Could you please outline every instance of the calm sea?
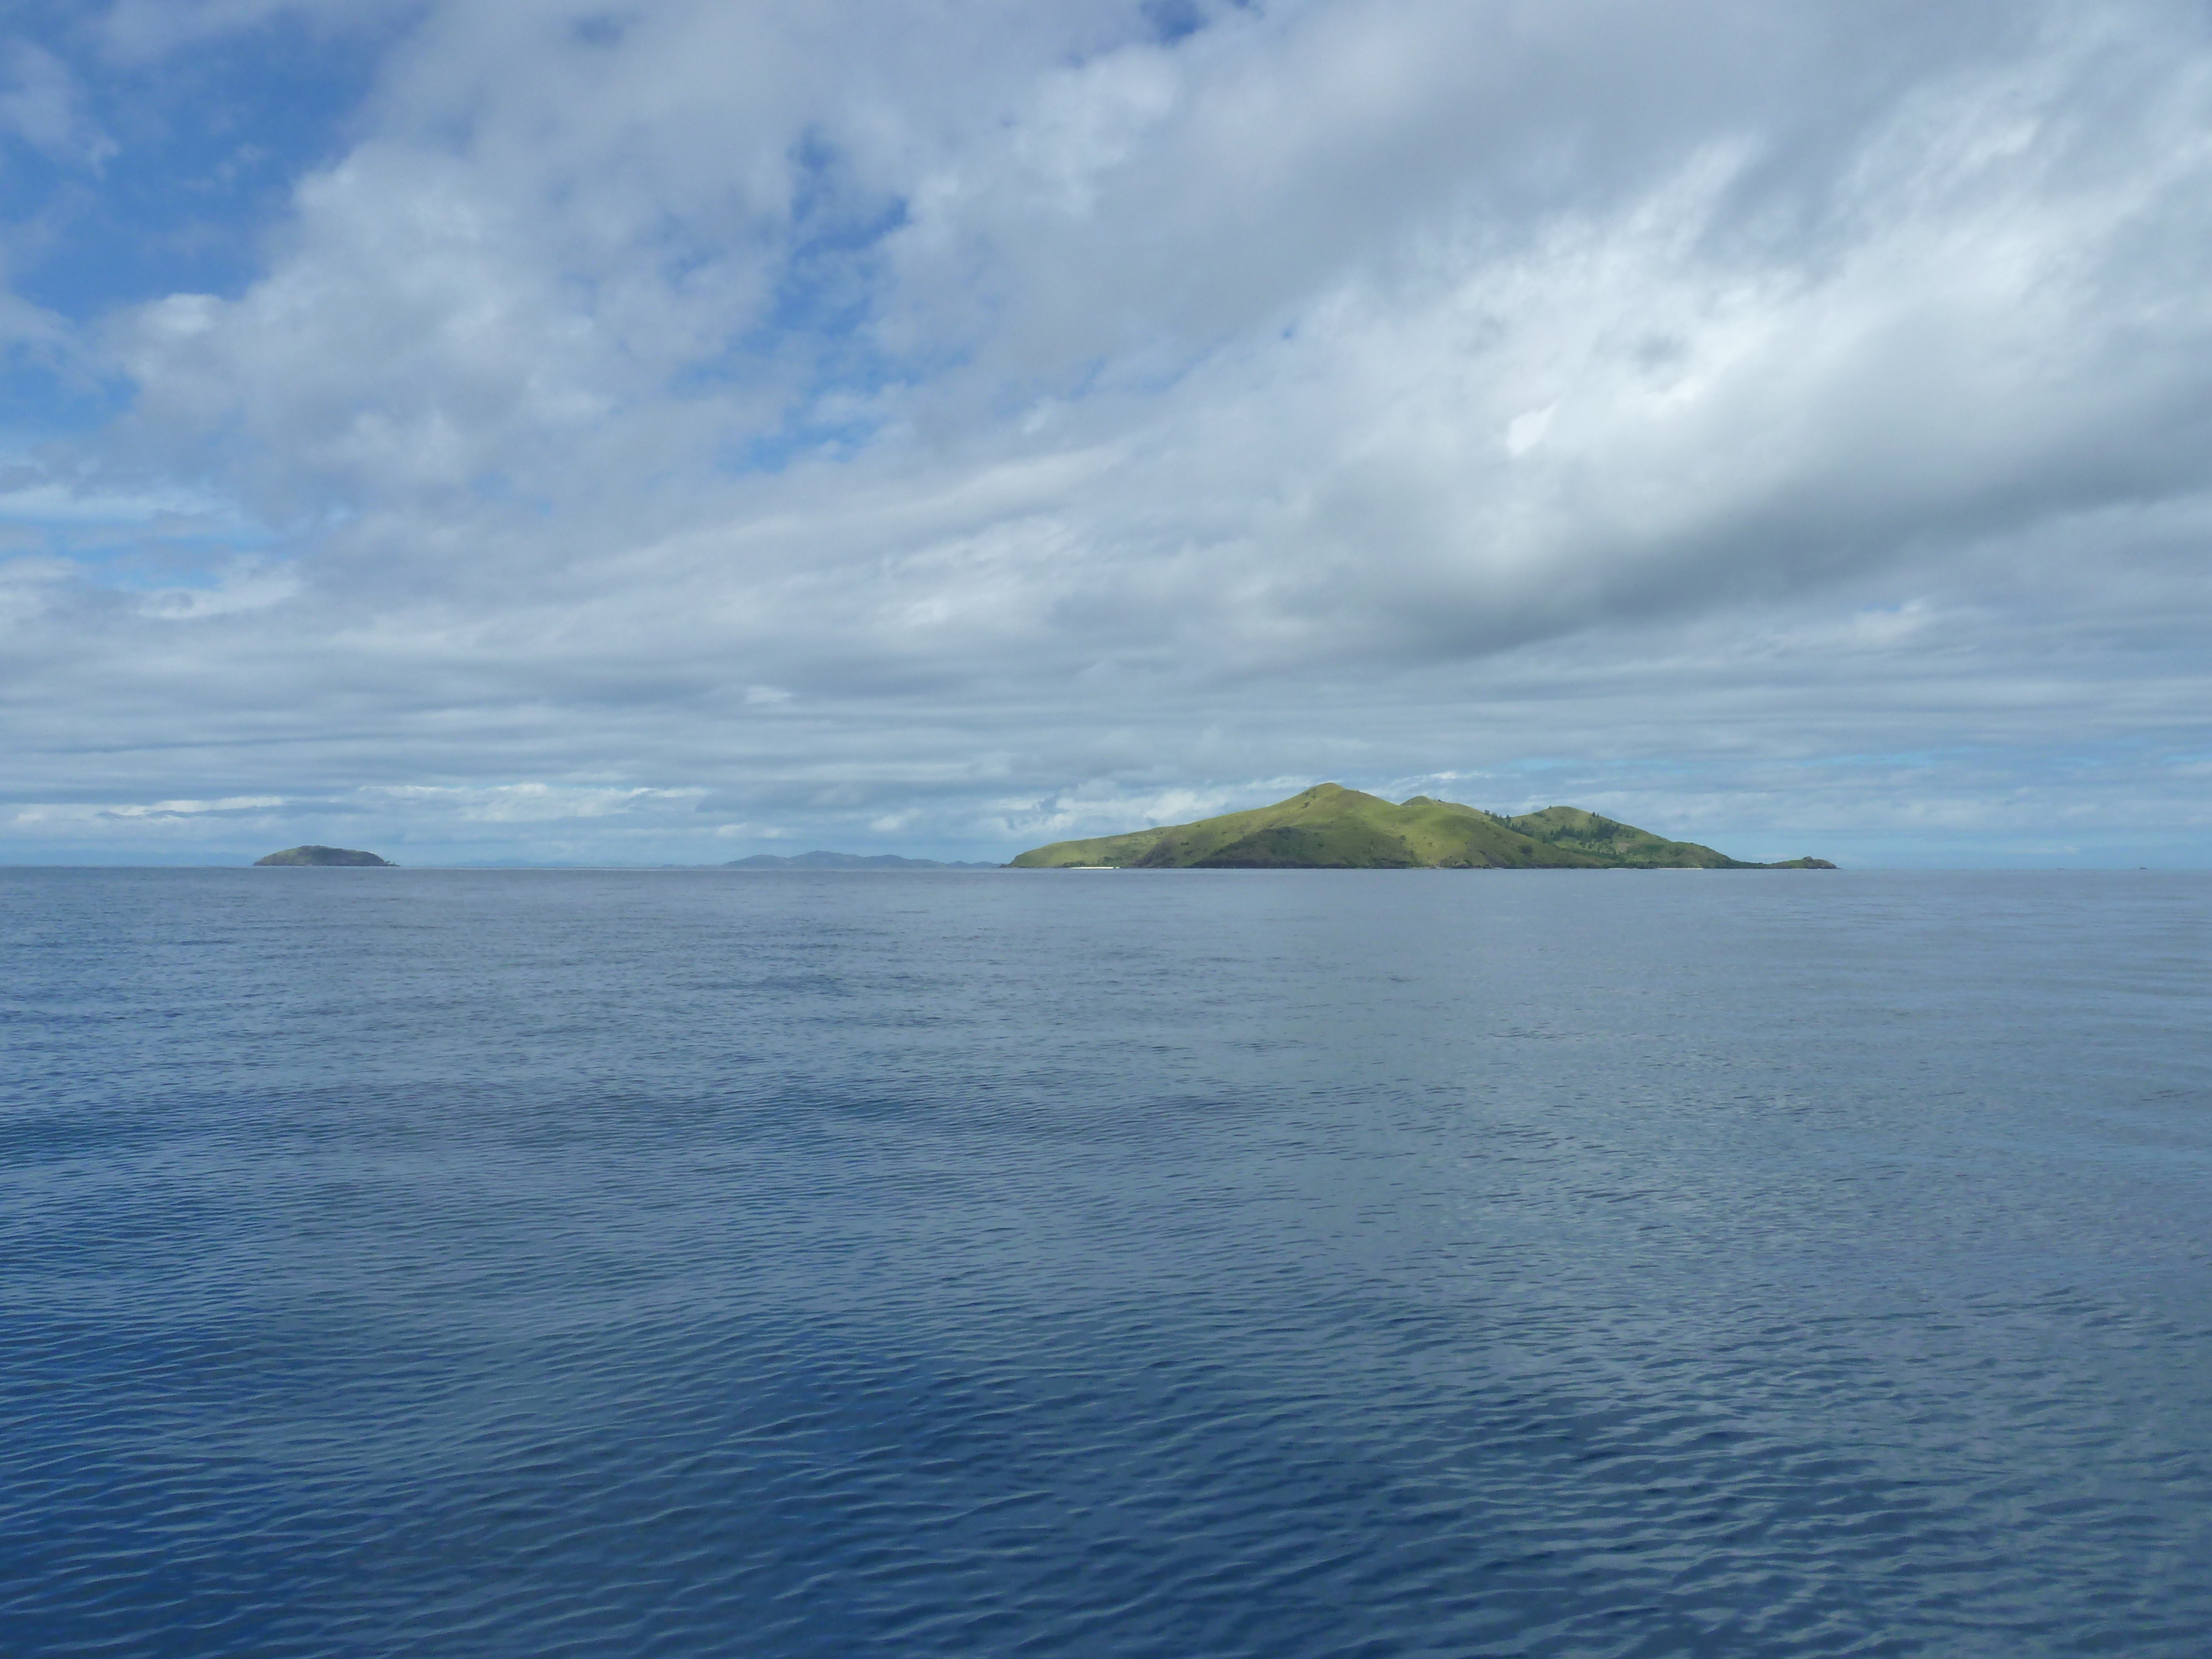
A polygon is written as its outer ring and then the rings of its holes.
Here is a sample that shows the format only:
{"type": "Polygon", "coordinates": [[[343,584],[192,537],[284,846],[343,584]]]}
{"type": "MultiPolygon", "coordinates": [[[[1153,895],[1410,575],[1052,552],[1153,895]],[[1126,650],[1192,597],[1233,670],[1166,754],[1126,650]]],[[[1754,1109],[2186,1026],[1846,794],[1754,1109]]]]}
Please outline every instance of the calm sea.
{"type": "Polygon", "coordinates": [[[2180,874],[1219,872],[826,873],[0,871],[0,1650],[10,1655],[955,1656],[2104,1655],[2203,1659],[2212,1638],[2212,877],[2180,874]]]}

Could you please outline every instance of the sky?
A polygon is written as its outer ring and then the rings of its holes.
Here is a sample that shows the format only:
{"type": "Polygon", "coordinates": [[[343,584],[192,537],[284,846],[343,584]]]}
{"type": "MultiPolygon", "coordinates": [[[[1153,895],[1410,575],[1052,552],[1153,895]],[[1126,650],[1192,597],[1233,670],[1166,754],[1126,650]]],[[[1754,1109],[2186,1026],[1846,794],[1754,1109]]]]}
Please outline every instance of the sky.
{"type": "Polygon", "coordinates": [[[301,842],[372,848],[401,863],[699,863],[816,848],[965,859],[1266,803],[1319,781],[1516,811],[1565,801],[1752,859],[1820,854],[1848,866],[2208,866],[2212,848],[2212,10],[2103,0],[5,0],[0,6],[0,863],[233,863],[301,842]]]}

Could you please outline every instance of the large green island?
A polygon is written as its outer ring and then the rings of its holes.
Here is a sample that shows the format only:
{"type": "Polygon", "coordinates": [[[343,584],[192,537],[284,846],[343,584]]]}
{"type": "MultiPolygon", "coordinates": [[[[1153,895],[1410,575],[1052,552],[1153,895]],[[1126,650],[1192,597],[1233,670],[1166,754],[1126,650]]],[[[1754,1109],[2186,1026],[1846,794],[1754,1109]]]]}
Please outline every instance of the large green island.
{"type": "Polygon", "coordinates": [[[1677,842],[1574,807],[1557,806],[1512,817],[1420,795],[1401,804],[1326,782],[1268,806],[1198,821],[1042,847],[1018,855],[1010,868],[1571,868],[1833,869],[1829,861],[1807,857],[1775,864],[1745,863],[1698,844],[1677,842]]]}

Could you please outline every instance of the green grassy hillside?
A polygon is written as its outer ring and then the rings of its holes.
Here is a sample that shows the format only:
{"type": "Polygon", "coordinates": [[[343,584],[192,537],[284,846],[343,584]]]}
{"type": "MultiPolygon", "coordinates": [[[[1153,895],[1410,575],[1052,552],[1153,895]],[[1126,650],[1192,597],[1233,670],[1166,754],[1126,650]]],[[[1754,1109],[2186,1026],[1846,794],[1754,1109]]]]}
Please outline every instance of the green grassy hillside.
{"type": "Polygon", "coordinates": [[[1652,833],[1575,807],[1552,806],[1537,812],[1502,820],[1511,828],[1542,842],[1633,867],[1753,868],[1703,845],[1668,841],[1652,833]]]}
{"type": "MultiPolygon", "coordinates": [[[[1225,868],[1531,868],[1783,867],[1745,865],[1703,846],[1678,842],[1571,807],[1554,807],[1521,817],[1504,818],[1472,807],[1419,795],[1401,805],[1331,783],[1318,785],[1271,805],[1199,821],[1042,847],[1017,856],[1013,867],[1225,868]]],[[[1820,866],[1820,860],[1799,860],[1798,866],[1820,866]]]]}

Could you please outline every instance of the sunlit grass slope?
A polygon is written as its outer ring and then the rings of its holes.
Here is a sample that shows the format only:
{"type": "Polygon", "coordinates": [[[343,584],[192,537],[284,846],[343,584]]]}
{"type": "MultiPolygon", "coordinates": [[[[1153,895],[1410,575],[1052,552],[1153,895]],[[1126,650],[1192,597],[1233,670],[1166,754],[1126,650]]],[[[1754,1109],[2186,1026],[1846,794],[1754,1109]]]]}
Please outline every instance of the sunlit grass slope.
{"type": "Polygon", "coordinates": [[[1019,854],[1013,867],[1232,868],[1540,868],[1776,867],[1742,864],[1705,847],[1673,841],[1571,807],[1553,807],[1520,817],[1503,818],[1473,807],[1419,795],[1401,804],[1326,782],[1268,806],[1199,821],[1042,847],[1019,854]]]}
{"type": "Polygon", "coordinates": [[[1700,844],[1670,841],[1650,832],[1577,808],[1554,805],[1537,812],[1501,820],[1513,830],[1555,848],[1584,854],[1608,864],[1647,868],[1688,867],[1705,868],[1751,867],[1700,844]]]}

